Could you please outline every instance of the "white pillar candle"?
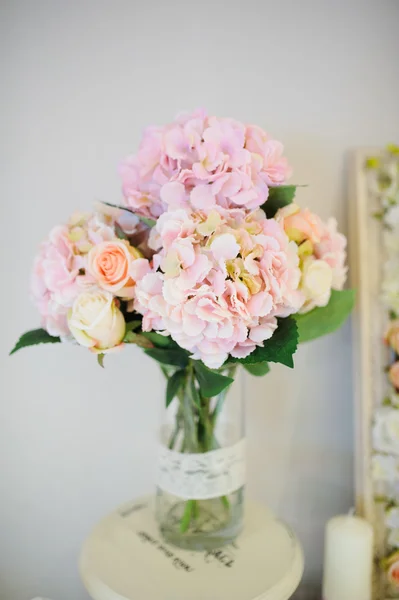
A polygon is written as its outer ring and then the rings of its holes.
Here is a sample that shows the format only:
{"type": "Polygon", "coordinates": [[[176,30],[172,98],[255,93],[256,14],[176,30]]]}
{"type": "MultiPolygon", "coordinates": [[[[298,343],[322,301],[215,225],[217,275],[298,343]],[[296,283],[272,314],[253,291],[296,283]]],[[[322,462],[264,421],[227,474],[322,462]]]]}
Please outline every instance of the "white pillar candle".
{"type": "Polygon", "coordinates": [[[371,525],[364,519],[350,515],[333,517],[326,525],[323,589],[323,600],[371,600],[372,592],[373,546],[373,531],[371,525]]]}

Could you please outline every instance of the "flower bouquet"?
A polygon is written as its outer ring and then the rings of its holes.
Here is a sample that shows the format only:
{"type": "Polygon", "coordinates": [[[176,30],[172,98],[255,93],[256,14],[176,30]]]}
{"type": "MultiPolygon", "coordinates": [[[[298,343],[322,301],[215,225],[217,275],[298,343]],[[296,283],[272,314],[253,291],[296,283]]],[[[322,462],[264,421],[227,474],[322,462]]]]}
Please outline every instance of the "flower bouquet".
{"type": "Polygon", "coordinates": [[[345,237],[338,232],[334,218],[324,222],[316,215],[294,203],[296,187],[286,183],[291,173],[281,145],[257,126],[247,126],[232,119],[210,117],[202,111],[182,116],[166,127],[151,127],[145,132],[137,154],[126,159],[120,167],[124,198],[121,206],[99,203],[92,214],[75,213],[65,225],[55,227],[42,245],[33,265],[32,296],[42,317],[42,328],[23,334],[13,350],[40,343],[72,342],[90,349],[102,367],[105,355],[134,343],[159,364],[166,380],[165,421],[161,431],[161,450],[156,512],[165,539],[187,548],[212,548],[232,541],[241,529],[245,474],[242,394],[237,385],[241,366],[252,375],[266,375],[271,361],[292,367],[298,341],[306,341],[337,329],[347,317],[353,307],[353,292],[342,290],[346,277],[345,237]]]}

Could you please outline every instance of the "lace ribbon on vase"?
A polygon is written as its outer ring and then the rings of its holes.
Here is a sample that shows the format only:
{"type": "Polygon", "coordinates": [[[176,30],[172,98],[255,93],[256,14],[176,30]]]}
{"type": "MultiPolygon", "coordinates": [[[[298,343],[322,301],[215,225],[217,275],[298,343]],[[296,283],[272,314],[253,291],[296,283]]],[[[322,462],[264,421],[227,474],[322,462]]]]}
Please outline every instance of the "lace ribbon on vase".
{"type": "Polygon", "coordinates": [[[234,445],[204,453],[192,454],[177,452],[161,445],[160,449],[158,479],[158,486],[165,491],[183,499],[208,499],[228,495],[242,487],[245,483],[245,438],[234,445]]]}

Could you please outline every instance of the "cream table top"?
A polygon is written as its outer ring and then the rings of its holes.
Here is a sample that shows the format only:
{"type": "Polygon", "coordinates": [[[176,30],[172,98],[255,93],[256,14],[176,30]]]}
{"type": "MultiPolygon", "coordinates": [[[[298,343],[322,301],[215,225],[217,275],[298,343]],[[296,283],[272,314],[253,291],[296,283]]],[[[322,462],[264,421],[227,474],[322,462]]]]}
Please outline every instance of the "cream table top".
{"type": "Polygon", "coordinates": [[[287,526],[275,518],[269,510],[256,503],[247,503],[244,531],[233,544],[209,553],[187,551],[165,544],[159,533],[153,514],[152,498],[144,498],[124,505],[98,523],[83,545],[80,560],[80,571],[83,582],[93,600],[288,600],[297,588],[303,573],[303,554],[297,538],[287,526]]]}

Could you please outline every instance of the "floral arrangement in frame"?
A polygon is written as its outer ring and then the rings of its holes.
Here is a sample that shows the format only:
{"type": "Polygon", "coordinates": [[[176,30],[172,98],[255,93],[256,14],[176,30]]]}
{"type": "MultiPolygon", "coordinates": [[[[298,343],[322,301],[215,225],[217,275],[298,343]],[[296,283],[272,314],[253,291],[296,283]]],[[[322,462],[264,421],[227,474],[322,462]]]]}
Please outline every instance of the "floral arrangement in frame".
{"type": "Polygon", "coordinates": [[[42,343],[70,342],[90,350],[104,367],[104,358],[134,343],[159,364],[165,379],[165,421],[161,431],[160,462],[156,500],[156,518],[165,540],[187,549],[208,549],[232,542],[242,529],[245,474],[245,449],[242,393],[233,393],[243,369],[256,376],[266,375],[271,361],[292,367],[297,344],[334,331],[345,321],[353,306],[353,291],[343,289],[346,278],[346,238],[338,231],[335,219],[325,220],[294,202],[296,187],[287,183],[291,170],[280,143],[256,126],[244,124],[232,119],[212,117],[201,110],[181,116],[165,127],[149,127],[144,134],[137,153],[120,164],[123,198],[121,205],[100,203],[92,213],[75,212],[65,224],[53,227],[34,260],[31,293],[42,319],[42,328],[23,334],[12,351],[42,343]]]}
{"type": "Polygon", "coordinates": [[[374,598],[399,598],[399,147],[390,143],[385,149],[362,149],[355,152],[350,191],[351,207],[351,231],[350,258],[352,282],[357,287],[357,307],[354,320],[355,355],[356,429],[356,498],[357,510],[373,524],[375,535],[375,569],[374,598]]]}

